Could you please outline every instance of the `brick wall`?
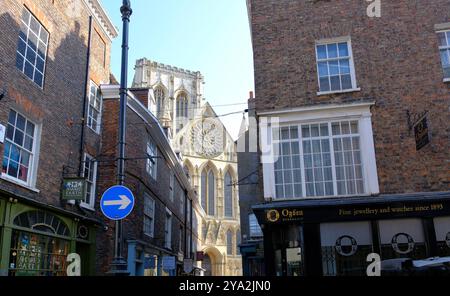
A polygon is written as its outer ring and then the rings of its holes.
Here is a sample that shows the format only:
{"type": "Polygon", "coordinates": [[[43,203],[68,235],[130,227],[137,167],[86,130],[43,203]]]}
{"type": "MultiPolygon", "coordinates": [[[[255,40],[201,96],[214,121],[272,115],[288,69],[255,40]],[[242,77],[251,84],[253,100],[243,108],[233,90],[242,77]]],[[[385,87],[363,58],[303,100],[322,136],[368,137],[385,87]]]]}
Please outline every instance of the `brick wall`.
{"type": "Polygon", "coordinates": [[[350,102],[372,99],[377,103],[372,109],[372,118],[380,188],[382,193],[392,193],[422,191],[450,191],[450,140],[449,84],[444,82],[438,46],[438,39],[433,25],[449,21],[450,0],[382,1],[381,18],[369,18],[366,13],[368,3],[364,1],[333,1],[251,0],[251,11],[250,16],[253,39],[255,69],[256,107],[257,111],[279,108],[289,108],[315,104],[350,102]],[[342,36],[351,36],[357,83],[361,90],[353,93],[317,96],[318,86],[315,58],[315,40],[342,36]],[[416,152],[414,134],[409,129],[406,113],[407,109],[414,114],[429,110],[429,124],[431,131],[431,144],[416,152]]]}

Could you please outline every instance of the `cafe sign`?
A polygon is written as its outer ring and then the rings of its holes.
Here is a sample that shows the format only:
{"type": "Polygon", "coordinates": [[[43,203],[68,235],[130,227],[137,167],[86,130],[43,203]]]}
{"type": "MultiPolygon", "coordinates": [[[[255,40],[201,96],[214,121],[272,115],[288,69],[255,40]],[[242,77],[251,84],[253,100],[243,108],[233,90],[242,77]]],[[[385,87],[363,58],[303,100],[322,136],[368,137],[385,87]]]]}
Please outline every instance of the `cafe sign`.
{"type": "Polygon", "coordinates": [[[63,200],[84,200],[86,196],[86,182],[85,178],[66,178],[63,180],[62,199],[63,200]]]}

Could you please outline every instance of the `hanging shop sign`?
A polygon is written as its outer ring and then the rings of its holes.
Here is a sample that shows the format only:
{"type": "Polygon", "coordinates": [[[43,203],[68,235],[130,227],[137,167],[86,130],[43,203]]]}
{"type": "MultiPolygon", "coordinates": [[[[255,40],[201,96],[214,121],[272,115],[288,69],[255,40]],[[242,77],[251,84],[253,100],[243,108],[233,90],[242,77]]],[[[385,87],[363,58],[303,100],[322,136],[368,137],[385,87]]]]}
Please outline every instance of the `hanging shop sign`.
{"type": "Polygon", "coordinates": [[[85,178],[66,178],[63,180],[62,199],[63,200],[84,200],[86,197],[86,182],[85,178]]]}
{"type": "Polygon", "coordinates": [[[5,137],[6,128],[5,126],[0,124],[0,143],[4,143],[5,137]]]}
{"type": "Polygon", "coordinates": [[[430,143],[429,130],[428,125],[427,118],[425,115],[422,119],[417,122],[414,126],[414,130],[416,145],[416,150],[418,151],[430,143]]]}

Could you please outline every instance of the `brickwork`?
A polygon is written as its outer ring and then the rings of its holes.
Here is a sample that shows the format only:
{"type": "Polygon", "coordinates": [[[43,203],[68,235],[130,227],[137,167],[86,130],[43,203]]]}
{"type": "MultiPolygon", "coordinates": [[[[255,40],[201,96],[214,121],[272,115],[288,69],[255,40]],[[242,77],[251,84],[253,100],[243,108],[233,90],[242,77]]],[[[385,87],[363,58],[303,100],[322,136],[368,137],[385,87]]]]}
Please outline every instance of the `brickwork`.
{"type": "Polygon", "coordinates": [[[330,1],[250,0],[251,9],[250,16],[253,41],[255,67],[256,111],[298,107],[308,105],[375,100],[376,104],[372,109],[372,119],[380,189],[380,193],[393,193],[450,190],[449,137],[450,133],[449,84],[444,82],[435,25],[449,22],[450,0],[382,1],[381,18],[369,18],[366,14],[368,3],[364,1],[330,1]],[[362,90],[349,93],[317,96],[318,86],[315,46],[317,40],[350,35],[355,67],[357,86],[362,90]],[[416,152],[414,132],[409,129],[406,112],[420,113],[429,110],[428,116],[431,133],[431,144],[416,152]]]}

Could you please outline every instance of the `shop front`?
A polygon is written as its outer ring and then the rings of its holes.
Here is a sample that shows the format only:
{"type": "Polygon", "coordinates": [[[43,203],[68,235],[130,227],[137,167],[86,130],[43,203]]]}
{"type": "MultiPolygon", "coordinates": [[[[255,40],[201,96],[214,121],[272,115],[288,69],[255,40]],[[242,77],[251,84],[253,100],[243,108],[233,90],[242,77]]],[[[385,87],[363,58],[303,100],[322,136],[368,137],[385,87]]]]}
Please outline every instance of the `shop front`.
{"type": "Polygon", "coordinates": [[[81,261],[81,275],[94,275],[95,249],[93,243],[96,230],[94,224],[81,222],[78,218],[44,208],[21,203],[16,200],[0,198],[0,275],[7,276],[66,276],[68,267],[67,256],[72,253],[80,254],[81,261]]]}
{"type": "Polygon", "coordinates": [[[265,269],[267,275],[288,276],[322,275],[327,276],[365,276],[370,262],[367,261],[368,255],[375,253],[379,255],[382,261],[403,258],[418,260],[434,257],[443,257],[450,256],[450,192],[444,193],[431,193],[404,195],[331,199],[317,199],[275,202],[254,206],[253,209],[264,232],[265,269]]]}

